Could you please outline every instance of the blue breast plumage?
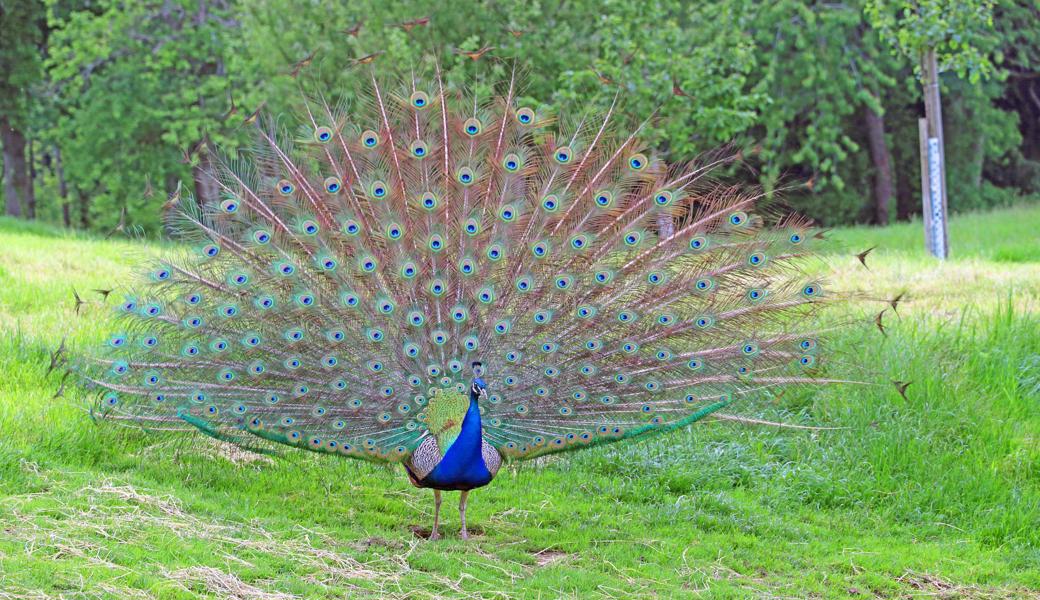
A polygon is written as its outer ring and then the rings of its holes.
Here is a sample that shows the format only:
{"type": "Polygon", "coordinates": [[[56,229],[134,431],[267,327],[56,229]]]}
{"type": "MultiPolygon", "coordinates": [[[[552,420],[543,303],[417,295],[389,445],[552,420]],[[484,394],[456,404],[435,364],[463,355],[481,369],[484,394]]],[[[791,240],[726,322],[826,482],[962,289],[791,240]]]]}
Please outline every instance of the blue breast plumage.
{"type": "Polygon", "coordinates": [[[469,406],[462,421],[460,433],[442,453],[435,436],[430,436],[421,443],[406,466],[411,480],[416,486],[443,490],[468,490],[487,485],[497,473],[501,458],[497,451],[483,440],[478,396],[483,388],[483,380],[477,379],[470,394],[469,406]]]}

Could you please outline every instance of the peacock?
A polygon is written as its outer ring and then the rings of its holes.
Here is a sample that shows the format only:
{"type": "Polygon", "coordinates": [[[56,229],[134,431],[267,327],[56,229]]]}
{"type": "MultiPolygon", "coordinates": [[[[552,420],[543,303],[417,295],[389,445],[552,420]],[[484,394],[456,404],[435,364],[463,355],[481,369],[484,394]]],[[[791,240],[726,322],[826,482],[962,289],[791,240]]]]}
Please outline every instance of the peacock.
{"type": "Polygon", "coordinates": [[[143,266],[140,279],[119,298],[117,329],[77,371],[96,392],[94,416],[133,420],[148,426],[185,423],[217,439],[252,447],[269,441],[315,452],[402,467],[412,485],[433,490],[435,507],[431,539],[439,537],[441,492],[460,490],[461,538],[468,538],[465,515],[468,492],[491,482],[504,464],[639,438],[675,429],[782,387],[839,381],[822,366],[827,345],[818,312],[841,295],[828,293],[810,265],[821,236],[807,219],[778,210],[759,189],[719,181],[716,168],[741,159],[736,151],[668,165],[640,140],[647,123],[622,131],[618,97],[608,108],[567,121],[523,103],[516,69],[485,93],[449,86],[438,65],[423,73],[388,79],[368,56],[349,74],[357,89],[334,102],[319,93],[302,93],[292,127],[257,111],[243,125],[255,129],[256,144],[231,155],[215,155],[206,174],[217,193],[207,200],[179,193],[167,202],[163,223],[182,243],[143,266]]]}

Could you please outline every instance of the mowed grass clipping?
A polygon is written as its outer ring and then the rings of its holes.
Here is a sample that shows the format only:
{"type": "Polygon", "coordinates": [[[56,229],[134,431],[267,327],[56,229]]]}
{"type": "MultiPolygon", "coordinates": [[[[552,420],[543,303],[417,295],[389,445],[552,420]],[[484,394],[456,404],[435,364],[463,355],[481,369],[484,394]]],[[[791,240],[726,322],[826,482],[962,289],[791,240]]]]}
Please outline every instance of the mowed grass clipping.
{"type": "MultiPolygon", "coordinates": [[[[49,353],[67,332],[72,351],[88,350],[106,331],[99,290],[125,283],[135,263],[159,246],[75,235],[46,227],[0,219],[0,599],[13,598],[635,598],[863,597],[1023,598],[1040,596],[1040,207],[1022,207],[999,212],[955,217],[951,223],[952,259],[942,264],[924,255],[920,224],[838,230],[829,234],[846,248],[832,256],[837,275],[829,286],[866,298],[885,299],[906,291],[898,312],[884,315],[889,337],[861,329],[838,341],[840,354],[877,374],[881,385],[836,387],[788,394],[764,406],[770,416],[790,423],[834,429],[796,430],[712,421],[645,441],[590,450],[504,472],[490,486],[472,493],[467,517],[474,540],[459,541],[455,493],[447,495],[442,515],[446,540],[430,543],[412,532],[432,522],[432,493],[410,487],[402,472],[291,450],[275,459],[234,450],[201,435],[159,434],[90,420],[84,390],[71,386],[55,400],[62,373],[46,374],[49,353]],[[886,381],[913,381],[904,401],[886,381]],[[851,255],[876,244],[865,270],[851,255]],[[73,287],[89,304],[74,312],[73,287]]],[[[869,315],[885,306],[865,299],[856,310],[869,315]]]]}

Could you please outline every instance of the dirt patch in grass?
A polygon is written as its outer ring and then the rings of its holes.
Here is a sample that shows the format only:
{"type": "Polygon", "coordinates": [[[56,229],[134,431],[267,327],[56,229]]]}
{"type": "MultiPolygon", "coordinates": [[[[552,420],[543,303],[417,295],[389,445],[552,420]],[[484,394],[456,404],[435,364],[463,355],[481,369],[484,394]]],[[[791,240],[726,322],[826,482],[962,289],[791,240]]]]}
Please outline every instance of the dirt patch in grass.
{"type": "MultiPolygon", "coordinates": [[[[432,532],[432,528],[414,524],[408,527],[415,537],[424,540],[429,540],[432,532]]],[[[442,523],[439,528],[440,539],[454,538],[458,538],[459,534],[459,529],[457,525],[453,527],[451,526],[446,528],[442,523]]],[[[467,531],[471,540],[475,538],[483,537],[485,533],[483,528],[476,526],[468,526],[467,531]]]]}
{"type": "Polygon", "coordinates": [[[565,560],[573,556],[572,554],[558,550],[546,549],[535,553],[534,552],[533,556],[538,567],[546,567],[565,560]]]}
{"type": "Polygon", "coordinates": [[[966,600],[1014,600],[1040,599],[1040,591],[1020,589],[996,588],[981,587],[974,585],[963,585],[955,584],[935,575],[908,570],[896,580],[916,591],[899,596],[903,598],[932,598],[966,600]]]}

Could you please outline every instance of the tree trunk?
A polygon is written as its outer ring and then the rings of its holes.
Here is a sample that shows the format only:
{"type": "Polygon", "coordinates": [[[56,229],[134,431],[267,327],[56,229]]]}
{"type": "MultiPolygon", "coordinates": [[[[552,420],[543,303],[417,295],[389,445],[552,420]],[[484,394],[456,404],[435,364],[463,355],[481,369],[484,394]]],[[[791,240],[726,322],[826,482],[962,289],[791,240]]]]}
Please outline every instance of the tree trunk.
{"type": "Polygon", "coordinates": [[[23,204],[27,204],[28,196],[27,192],[28,180],[25,157],[25,138],[23,133],[12,126],[7,116],[0,116],[0,140],[2,138],[4,166],[4,190],[6,214],[12,216],[21,216],[23,204]]]}
{"type": "Polygon", "coordinates": [[[77,197],[79,208],[80,227],[83,229],[89,229],[90,225],[89,204],[89,196],[81,189],[77,188],[77,197]]]}
{"type": "Polygon", "coordinates": [[[35,160],[34,145],[31,139],[28,142],[28,175],[25,200],[26,200],[26,215],[28,219],[36,219],[37,215],[37,210],[35,192],[35,184],[37,173],[35,166],[35,160]]]}
{"type": "Polygon", "coordinates": [[[57,177],[59,185],[59,195],[61,199],[63,223],[66,228],[72,228],[71,213],[71,205],[68,196],[68,188],[64,173],[60,147],[56,145],[53,147],[54,157],[54,172],[57,177]]]}
{"type": "Polygon", "coordinates": [[[893,178],[891,157],[886,142],[884,117],[868,107],[865,110],[865,122],[867,130],[869,147],[875,173],[873,222],[879,225],[887,225],[889,221],[889,211],[890,203],[893,193],[893,178]]]}
{"type": "Polygon", "coordinates": [[[985,145],[986,137],[984,132],[979,128],[973,141],[971,149],[972,157],[971,168],[972,184],[975,189],[980,191],[983,178],[983,174],[985,163],[985,145]]]}
{"type": "Polygon", "coordinates": [[[897,177],[896,182],[897,220],[902,221],[907,221],[920,210],[920,204],[919,196],[915,195],[915,189],[912,183],[914,170],[907,168],[900,168],[897,177]]]}

